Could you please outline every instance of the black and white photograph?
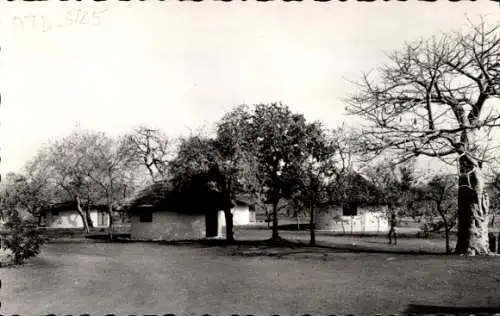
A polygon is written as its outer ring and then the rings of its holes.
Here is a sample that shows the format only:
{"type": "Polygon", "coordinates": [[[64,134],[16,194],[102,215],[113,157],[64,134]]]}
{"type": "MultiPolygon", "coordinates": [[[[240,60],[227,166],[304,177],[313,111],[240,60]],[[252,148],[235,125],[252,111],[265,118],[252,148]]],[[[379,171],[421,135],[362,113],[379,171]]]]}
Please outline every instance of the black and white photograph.
{"type": "Polygon", "coordinates": [[[15,0],[0,2],[0,316],[61,315],[277,316],[294,315],[500,315],[500,0],[459,1],[391,0],[380,1],[176,0],[27,1],[15,0]]]}

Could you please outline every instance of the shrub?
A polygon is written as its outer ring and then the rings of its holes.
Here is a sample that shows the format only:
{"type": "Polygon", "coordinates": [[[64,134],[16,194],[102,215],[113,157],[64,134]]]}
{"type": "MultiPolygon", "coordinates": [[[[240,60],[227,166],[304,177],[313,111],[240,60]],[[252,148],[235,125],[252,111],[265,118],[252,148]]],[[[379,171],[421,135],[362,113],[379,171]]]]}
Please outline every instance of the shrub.
{"type": "Polygon", "coordinates": [[[41,245],[45,242],[44,238],[40,236],[37,227],[36,222],[31,219],[22,219],[17,211],[12,211],[7,214],[7,219],[4,225],[4,234],[2,238],[2,249],[7,249],[11,251],[15,264],[22,264],[24,260],[35,256],[39,254],[41,245]]]}

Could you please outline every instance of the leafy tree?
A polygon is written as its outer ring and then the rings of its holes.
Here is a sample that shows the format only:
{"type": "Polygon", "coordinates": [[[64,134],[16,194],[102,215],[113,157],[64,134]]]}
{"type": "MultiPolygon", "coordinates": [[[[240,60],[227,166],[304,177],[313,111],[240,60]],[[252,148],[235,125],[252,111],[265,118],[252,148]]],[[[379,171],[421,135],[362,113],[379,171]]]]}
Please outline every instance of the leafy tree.
{"type": "Polygon", "coordinates": [[[490,206],[490,214],[491,216],[490,221],[490,225],[492,228],[496,228],[495,226],[497,217],[500,212],[500,172],[494,171],[487,187],[491,199],[490,206]]]}
{"type": "Polygon", "coordinates": [[[387,206],[387,210],[386,214],[390,225],[390,233],[395,234],[395,225],[400,221],[403,216],[408,214],[408,211],[415,207],[413,204],[416,194],[416,189],[414,167],[414,161],[408,161],[392,169],[391,160],[383,160],[366,168],[365,172],[372,183],[379,190],[370,198],[378,205],[383,205],[387,206]]]}
{"type": "Polygon", "coordinates": [[[39,208],[45,203],[38,199],[37,191],[28,183],[26,177],[16,174],[10,173],[7,176],[0,195],[0,203],[1,217],[4,222],[3,224],[4,236],[2,236],[2,249],[8,249],[13,253],[15,264],[22,264],[24,260],[35,256],[40,252],[40,248],[45,241],[38,231],[36,217],[39,213],[39,208]]]}
{"type": "Polygon", "coordinates": [[[478,24],[472,24],[468,32],[456,32],[433,38],[405,44],[404,48],[389,56],[389,62],[371,75],[365,74],[359,85],[360,93],[349,99],[348,112],[359,116],[369,123],[360,136],[360,141],[368,152],[377,155],[388,151],[398,157],[396,163],[417,156],[437,157],[449,163],[455,160],[458,164],[458,204],[459,208],[457,254],[474,255],[488,255],[488,197],[484,189],[483,167],[490,159],[491,130],[500,125],[500,115],[495,109],[495,103],[500,95],[500,37],[497,25],[490,27],[483,21],[478,24]]]}
{"type": "Polygon", "coordinates": [[[20,209],[28,213],[40,222],[42,213],[42,210],[49,206],[53,199],[53,192],[50,191],[50,187],[48,187],[46,179],[38,177],[32,174],[27,175],[15,173],[8,173],[5,178],[2,188],[2,199],[0,203],[3,203],[4,208],[0,212],[6,211],[13,208],[16,209],[20,209]]]}
{"type": "Polygon", "coordinates": [[[14,256],[14,262],[17,264],[22,264],[24,260],[35,256],[39,254],[41,245],[44,243],[44,239],[37,230],[37,223],[33,218],[27,219],[22,219],[17,210],[10,210],[7,214],[7,219],[4,224],[4,228],[7,232],[2,241],[2,245],[3,249],[10,249],[14,256]]]}
{"type": "MultiPolygon", "coordinates": [[[[219,182],[224,180],[219,172],[218,165],[218,155],[215,148],[213,139],[200,136],[191,136],[180,140],[178,152],[176,157],[170,161],[170,168],[172,171],[172,180],[173,186],[176,191],[181,192],[186,196],[194,196],[197,192],[210,191],[214,192],[219,188],[219,182]]],[[[230,215],[226,220],[226,238],[233,241],[232,218],[230,215]]],[[[204,201],[204,203],[212,205],[213,201],[204,201]]]]}
{"type": "Polygon", "coordinates": [[[294,189],[298,184],[297,174],[307,156],[304,150],[307,139],[307,123],[303,115],[294,113],[285,105],[281,103],[272,103],[270,104],[258,104],[253,107],[252,116],[248,127],[247,140],[248,149],[256,157],[258,181],[263,188],[267,203],[272,205],[273,218],[272,235],[273,240],[279,240],[277,215],[279,202],[285,198],[290,198],[294,189]]]}
{"type": "Polygon", "coordinates": [[[181,141],[177,157],[172,161],[171,166],[174,181],[177,187],[202,185],[219,194],[226,221],[226,238],[229,242],[234,240],[233,221],[231,210],[238,196],[244,194],[255,194],[255,164],[252,158],[245,149],[245,135],[249,118],[249,113],[244,105],[235,108],[224,116],[217,124],[215,138],[209,138],[198,136],[192,136],[181,141]]]}
{"type": "Polygon", "coordinates": [[[326,201],[333,182],[333,171],[335,168],[334,154],[336,153],[333,143],[319,123],[312,123],[307,126],[306,137],[308,138],[303,143],[303,151],[306,156],[296,174],[297,184],[292,195],[292,199],[299,208],[305,209],[309,212],[310,228],[310,244],[314,246],[316,241],[315,234],[315,215],[322,201],[326,201]]]}

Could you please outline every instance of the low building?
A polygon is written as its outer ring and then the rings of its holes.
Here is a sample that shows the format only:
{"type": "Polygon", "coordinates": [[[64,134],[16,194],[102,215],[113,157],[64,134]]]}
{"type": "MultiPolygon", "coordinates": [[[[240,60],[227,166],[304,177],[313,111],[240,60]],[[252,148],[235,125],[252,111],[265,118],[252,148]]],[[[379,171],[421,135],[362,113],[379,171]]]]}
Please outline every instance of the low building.
{"type": "Polygon", "coordinates": [[[387,214],[387,206],[377,203],[382,193],[379,189],[360,174],[353,172],[346,177],[345,181],[347,188],[344,199],[333,199],[328,203],[321,206],[316,215],[316,229],[336,232],[349,233],[380,233],[389,231],[389,224],[387,214]]]}
{"type": "MultiPolygon", "coordinates": [[[[43,210],[40,217],[39,226],[49,228],[59,228],[63,229],[70,228],[82,228],[84,227],[82,219],[77,210],[76,202],[65,202],[55,204],[43,210]]],[[[104,228],[109,227],[109,215],[107,211],[108,206],[104,205],[94,205],[90,207],[89,215],[92,222],[92,227],[99,228],[104,228]]]]}
{"type": "Polygon", "coordinates": [[[331,206],[320,210],[317,215],[316,226],[317,230],[323,230],[346,233],[365,233],[388,232],[389,228],[389,224],[385,206],[370,207],[366,206],[362,207],[356,207],[355,211],[345,206],[331,206]]]}
{"type": "Polygon", "coordinates": [[[175,192],[167,181],[162,181],[149,186],[142,190],[124,206],[129,215],[131,226],[131,238],[134,240],[191,240],[209,238],[220,237],[221,227],[218,216],[219,203],[218,195],[208,192],[201,192],[190,194],[175,192]]]}
{"type": "MultiPolygon", "coordinates": [[[[231,212],[233,216],[233,226],[241,226],[248,225],[252,224],[256,222],[256,216],[255,209],[252,204],[241,200],[236,200],[232,209],[231,212]]],[[[219,220],[221,226],[226,226],[226,223],[224,211],[219,211],[219,220]]]]}
{"type": "MultiPolygon", "coordinates": [[[[139,192],[126,203],[124,207],[129,215],[131,226],[131,238],[135,240],[192,240],[208,238],[223,238],[225,234],[225,216],[222,210],[222,201],[220,195],[214,192],[204,191],[184,193],[174,191],[171,184],[167,181],[162,181],[147,187],[139,192]]],[[[255,222],[255,210],[249,202],[248,197],[242,196],[233,203],[232,213],[234,226],[246,225],[255,222]]]]}

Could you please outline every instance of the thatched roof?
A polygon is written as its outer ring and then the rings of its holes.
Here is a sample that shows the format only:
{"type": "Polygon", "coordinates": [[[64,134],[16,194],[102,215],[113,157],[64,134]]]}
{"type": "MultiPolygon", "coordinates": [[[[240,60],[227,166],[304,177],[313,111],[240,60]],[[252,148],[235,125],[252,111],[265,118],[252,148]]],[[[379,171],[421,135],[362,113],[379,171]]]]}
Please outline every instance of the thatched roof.
{"type": "Polygon", "coordinates": [[[345,177],[342,181],[345,185],[345,198],[344,198],[336,193],[334,188],[330,201],[325,201],[324,205],[341,205],[345,203],[354,203],[360,205],[375,205],[380,204],[380,197],[382,193],[380,189],[362,175],[356,172],[351,172],[345,176],[345,177]]]}
{"type": "MultiPolygon", "coordinates": [[[[182,192],[175,189],[170,181],[160,181],[146,187],[138,192],[131,198],[124,203],[124,208],[131,213],[136,213],[146,208],[153,209],[156,211],[169,211],[183,213],[203,213],[217,211],[223,209],[222,197],[219,193],[205,189],[200,189],[182,192]]],[[[247,204],[247,197],[243,196],[237,199],[234,204],[241,205],[247,204]]]]}
{"type": "MultiPolygon", "coordinates": [[[[77,205],[75,201],[64,201],[66,202],[52,203],[49,207],[42,209],[43,212],[52,211],[66,211],[75,210],[77,209],[77,205]]],[[[106,211],[108,210],[108,206],[104,204],[93,204],[88,207],[92,210],[106,211]]]]}

